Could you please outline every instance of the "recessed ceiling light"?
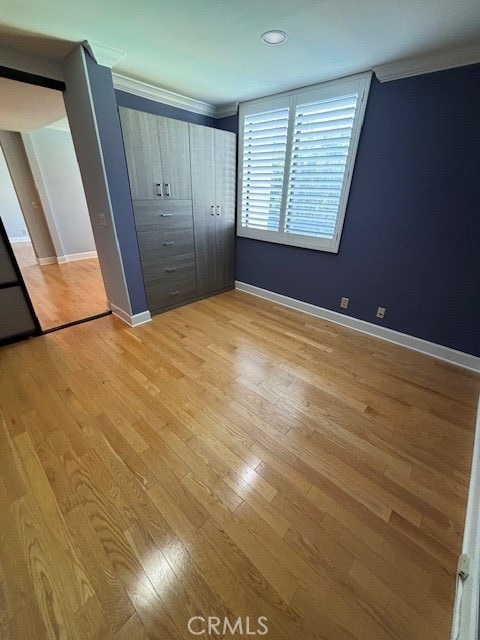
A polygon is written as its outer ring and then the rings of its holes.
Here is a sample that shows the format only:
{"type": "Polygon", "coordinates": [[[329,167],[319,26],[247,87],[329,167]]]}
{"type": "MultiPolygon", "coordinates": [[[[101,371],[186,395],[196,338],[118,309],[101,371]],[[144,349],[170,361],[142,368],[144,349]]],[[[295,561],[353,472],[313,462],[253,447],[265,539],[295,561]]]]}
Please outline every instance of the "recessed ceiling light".
{"type": "Polygon", "coordinates": [[[286,40],[287,36],[285,32],[277,30],[272,30],[264,33],[261,37],[262,41],[267,44],[274,45],[282,44],[286,40]]]}

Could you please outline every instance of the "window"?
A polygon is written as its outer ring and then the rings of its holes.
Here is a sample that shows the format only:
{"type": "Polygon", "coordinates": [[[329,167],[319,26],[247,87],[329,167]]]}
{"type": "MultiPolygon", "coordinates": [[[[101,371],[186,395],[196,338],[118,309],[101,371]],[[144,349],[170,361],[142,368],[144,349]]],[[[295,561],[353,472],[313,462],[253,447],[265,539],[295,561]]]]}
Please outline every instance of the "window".
{"type": "Polygon", "coordinates": [[[240,164],[237,232],[239,236],[334,252],[338,250],[355,158],[370,82],[371,74],[367,73],[301,90],[245,103],[240,106],[240,164]]]}

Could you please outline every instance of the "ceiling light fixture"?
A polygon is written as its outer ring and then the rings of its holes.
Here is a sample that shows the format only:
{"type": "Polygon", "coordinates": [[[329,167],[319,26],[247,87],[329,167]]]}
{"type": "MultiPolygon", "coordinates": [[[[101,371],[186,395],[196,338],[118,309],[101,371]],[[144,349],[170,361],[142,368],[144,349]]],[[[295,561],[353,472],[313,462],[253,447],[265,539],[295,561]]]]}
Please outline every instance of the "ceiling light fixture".
{"type": "Polygon", "coordinates": [[[285,32],[277,30],[271,30],[262,34],[261,39],[264,43],[271,45],[276,45],[281,44],[286,41],[287,35],[285,32]]]}

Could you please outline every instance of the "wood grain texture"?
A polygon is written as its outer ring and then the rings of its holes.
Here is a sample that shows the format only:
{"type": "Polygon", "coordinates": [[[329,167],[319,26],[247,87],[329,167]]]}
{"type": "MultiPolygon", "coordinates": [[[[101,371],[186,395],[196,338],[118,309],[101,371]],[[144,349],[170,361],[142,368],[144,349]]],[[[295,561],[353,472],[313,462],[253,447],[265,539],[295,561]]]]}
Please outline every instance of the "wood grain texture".
{"type": "Polygon", "coordinates": [[[215,178],[215,156],[214,133],[213,128],[189,124],[193,210],[195,233],[196,264],[197,274],[197,289],[200,296],[215,290],[216,251],[215,178]]]}
{"type": "Polygon", "coordinates": [[[12,246],[34,308],[42,329],[48,329],[105,312],[107,308],[106,303],[107,298],[98,259],[92,258],[65,263],[40,266],[37,264],[32,245],[28,243],[14,243],[12,246]]]}
{"type": "Polygon", "coordinates": [[[189,126],[187,122],[157,115],[156,120],[157,124],[158,140],[162,162],[163,178],[163,197],[167,200],[188,200],[192,199],[190,165],[190,159],[189,136],[188,132],[189,126]]]}
{"type": "Polygon", "coordinates": [[[163,192],[163,180],[162,161],[158,139],[157,116],[136,110],[119,107],[119,113],[120,117],[131,192],[133,199],[158,200],[163,192]]]}
{"type": "Polygon", "coordinates": [[[224,289],[233,284],[234,249],[235,195],[236,156],[236,137],[233,133],[190,124],[190,138],[193,206],[195,225],[195,238],[197,269],[197,286],[199,294],[203,294],[224,289]]]}
{"type": "Polygon", "coordinates": [[[216,219],[216,271],[215,278],[217,290],[225,288],[233,284],[234,278],[235,212],[236,176],[236,135],[226,131],[215,130],[215,165],[216,219]]]}
{"type": "Polygon", "coordinates": [[[187,627],[190,616],[268,617],[269,637],[276,640],[448,640],[450,631],[457,557],[460,550],[468,486],[479,376],[414,352],[239,292],[229,292],[155,317],[152,322],[132,330],[111,316],[0,350],[0,512],[0,636],[7,639],[186,640],[193,637],[187,627]]]}
{"type": "Polygon", "coordinates": [[[158,201],[140,200],[133,200],[133,206],[135,217],[135,224],[138,231],[144,231],[155,232],[170,229],[193,228],[192,200],[158,200],[158,201]]]}

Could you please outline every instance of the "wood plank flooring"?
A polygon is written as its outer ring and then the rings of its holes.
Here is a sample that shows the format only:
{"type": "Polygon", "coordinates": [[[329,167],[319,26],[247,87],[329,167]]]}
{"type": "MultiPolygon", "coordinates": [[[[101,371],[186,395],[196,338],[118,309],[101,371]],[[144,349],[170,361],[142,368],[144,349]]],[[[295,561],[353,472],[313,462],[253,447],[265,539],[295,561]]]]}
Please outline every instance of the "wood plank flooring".
{"type": "MultiPolygon", "coordinates": [[[[258,617],[265,616],[270,640],[448,640],[450,631],[457,556],[460,550],[469,477],[479,376],[433,359],[238,292],[231,292],[156,316],[152,322],[132,330],[112,316],[0,349],[0,399],[2,415],[0,434],[0,637],[4,640],[54,639],[77,640],[186,640],[194,637],[187,628],[191,616],[226,618],[233,624],[242,615],[242,637],[246,639],[246,616],[255,631],[258,617]]],[[[236,637],[222,632],[198,637],[236,637]]],[[[196,619],[193,630],[202,630],[203,621],[196,619]]]]}
{"type": "Polygon", "coordinates": [[[97,258],[78,260],[62,264],[55,264],[38,266],[31,243],[13,243],[12,246],[33,305],[41,326],[44,330],[60,326],[67,323],[89,317],[106,311],[106,294],[98,260],[97,258]]]}

